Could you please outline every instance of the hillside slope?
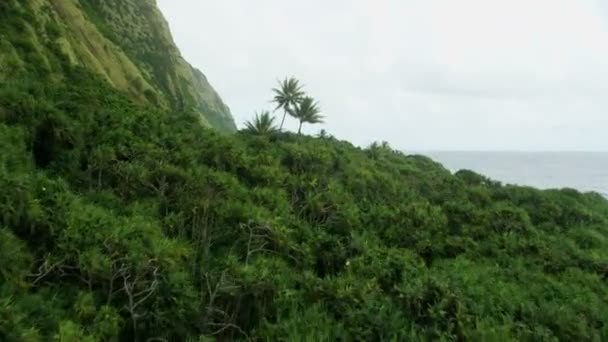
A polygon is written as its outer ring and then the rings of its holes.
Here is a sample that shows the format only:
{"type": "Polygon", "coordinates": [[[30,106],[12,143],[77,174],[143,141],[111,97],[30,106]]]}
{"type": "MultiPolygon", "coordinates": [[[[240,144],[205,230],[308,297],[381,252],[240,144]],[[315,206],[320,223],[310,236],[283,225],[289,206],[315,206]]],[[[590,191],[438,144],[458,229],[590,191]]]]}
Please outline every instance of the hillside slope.
{"type": "Polygon", "coordinates": [[[454,175],[426,157],[403,155],[383,145],[362,149],[329,137],[315,138],[285,134],[257,136],[246,133],[223,135],[197,125],[193,116],[137,106],[126,97],[81,70],[66,73],[70,82],[24,81],[0,88],[0,341],[202,341],[217,340],[288,341],[608,341],[608,201],[597,194],[582,194],[573,190],[541,191],[529,188],[504,186],[466,170],[454,175]]]}
{"type": "Polygon", "coordinates": [[[169,28],[154,0],[31,0],[26,1],[12,0],[3,0],[0,4],[0,82],[10,80],[25,73],[37,77],[61,77],[67,64],[83,66],[100,75],[117,89],[127,92],[139,102],[153,104],[167,109],[192,110],[199,114],[203,123],[225,131],[235,131],[235,125],[229,110],[201,72],[184,60],[172,39],[169,28]]]}

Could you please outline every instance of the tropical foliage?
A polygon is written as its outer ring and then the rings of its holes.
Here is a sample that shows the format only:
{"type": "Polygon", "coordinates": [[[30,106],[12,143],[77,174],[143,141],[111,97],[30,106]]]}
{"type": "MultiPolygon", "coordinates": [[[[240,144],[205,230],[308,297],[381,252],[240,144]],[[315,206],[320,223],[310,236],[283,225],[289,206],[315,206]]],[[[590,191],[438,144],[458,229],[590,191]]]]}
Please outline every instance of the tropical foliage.
{"type": "Polygon", "coordinates": [[[225,132],[236,132],[236,126],[228,108],[212,87],[203,73],[193,67],[183,59],[173,40],[168,25],[156,5],[156,1],[123,0],[0,0],[0,82],[10,81],[26,74],[37,77],[59,77],[65,70],[66,66],[77,64],[107,80],[115,87],[130,94],[131,98],[156,106],[177,111],[187,109],[199,113],[201,123],[225,132]]]}
{"type": "Polygon", "coordinates": [[[271,116],[270,112],[266,111],[262,111],[261,113],[256,114],[255,118],[251,121],[245,123],[245,131],[261,135],[266,135],[274,133],[278,131],[278,130],[274,123],[275,118],[271,116]]]}
{"type": "MultiPolygon", "coordinates": [[[[323,123],[324,117],[321,112],[318,102],[306,94],[297,79],[292,78],[286,78],[283,82],[279,82],[280,87],[271,89],[276,94],[273,100],[277,105],[275,111],[281,108],[285,111],[279,129],[282,130],[287,113],[299,121],[298,134],[302,134],[302,127],[304,123],[313,124],[323,123]]],[[[246,122],[246,129],[251,132],[251,122],[246,122]]],[[[258,120],[257,115],[254,121],[258,120]]]]}
{"type": "Polygon", "coordinates": [[[284,125],[287,114],[293,111],[293,110],[301,100],[305,94],[299,81],[293,77],[291,77],[279,82],[279,88],[273,88],[272,90],[275,95],[273,99],[277,106],[274,110],[282,109],[284,111],[279,130],[282,130],[284,125]]]}
{"type": "Polygon", "coordinates": [[[318,105],[313,98],[307,96],[302,99],[295,107],[292,111],[292,116],[299,120],[298,134],[301,134],[302,126],[305,123],[314,124],[319,123],[323,123],[323,117],[320,113],[320,109],[318,105]]]}
{"type": "Polygon", "coordinates": [[[383,143],[362,149],[327,135],[317,138],[287,133],[260,135],[243,132],[229,136],[201,127],[198,115],[141,107],[85,70],[66,71],[65,81],[15,81],[0,86],[0,341],[187,341],[223,340],[382,341],[438,340],[481,341],[608,341],[608,201],[599,195],[567,189],[544,191],[523,187],[506,186],[469,171],[453,174],[426,157],[406,155],[383,143]]]}

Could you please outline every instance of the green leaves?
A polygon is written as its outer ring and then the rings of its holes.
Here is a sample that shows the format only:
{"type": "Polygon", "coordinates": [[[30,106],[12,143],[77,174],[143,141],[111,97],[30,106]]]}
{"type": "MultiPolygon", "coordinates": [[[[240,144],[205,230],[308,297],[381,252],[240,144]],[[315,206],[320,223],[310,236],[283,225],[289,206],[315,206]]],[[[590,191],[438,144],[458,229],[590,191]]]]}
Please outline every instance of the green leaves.
{"type": "MultiPolygon", "coordinates": [[[[279,82],[280,87],[271,89],[276,94],[273,100],[277,105],[275,111],[281,108],[285,111],[278,131],[282,130],[285,120],[287,114],[299,120],[299,125],[298,134],[301,134],[302,124],[307,123],[312,124],[323,123],[323,118],[318,103],[312,98],[306,95],[301,86],[298,80],[292,77],[286,78],[283,82],[279,82]]],[[[250,123],[246,124],[247,129],[251,131],[250,123]]],[[[257,114],[255,119],[258,120],[257,114]]]]}
{"type": "Polygon", "coordinates": [[[27,286],[26,277],[28,274],[28,270],[32,260],[32,255],[29,254],[27,250],[27,246],[10,231],[0,226],[0,260],[2,260],[0,264],[0,283],[10,285],[16,288],[27,286]]]}
{"type": "Polygon", "coordinates": [[[261,113],[257,113],[253,121],[251,122],[246,122],[246,131],[259,135],[268,135],[277,132],[278,130],[274,123],[275,118],[270,116],[270,112],[266,111],[262,111],[261,113]]]}
{"type": "Polygon", "coordinates": [[[279,88],[273,88],[272,91],[275,95],[273,101],[277,106],[274,110],[283,109],[284,113],[279,129],[282,131],[285,120],[286,115],[299,103],[304,95],[305,94],[299,81],[293,77],[290,77],[279,83],[279,88]]]}
{"type": "Polygon", "coordinates": [[[275,95],[273,100],[277,105],[275,111],[281,108],[285,110],[292,108],[298,103],[305,94],[299,81],[293,77],[289,77],[280,82],[278,88],[273,88],[272,91],[275,95]]]}
{"type": "Polygon", "coordinates": [[[302,99],[295,107],[293,110],[290,110],[290,114],[301,122],[299,127],[298,134],[301,134],[301,130],[303,123],[307,123],[311,124],[322,123],[324,118],[320,113],[321,112],[318,103],[312,98],[307,96],[302,99]]]}
{"type": "MultiPolygon", "coordinates": [[[[202,339],[399,340],[540,340],[544,339],[599,340],[607,339],[608,201],[595,195],[583,195],[571,190],[545,191],[499,184],[469,171],[455,175],[424,156],[407,156],[385,144],[375,144],[364,150],[332,138],[317,138],[293,134],[274,134],[274,119],[265,111],[249,124],[254,132],[226,136],[200,127],[196,118],[186,113],[169,113],[137,106],[96,79],[81,75],[70,85],[30,84],[0,91],[0,340],[193,340],[202,339]],[[34,162],[50,155],[48,163],[34,162]]],[[[318,104],[310,98],[302,98],[289,110],[312,113],[311,123],[320,121],[318,104]]],[[[300,83],[287,80],[290,88],[300,83]]]]}

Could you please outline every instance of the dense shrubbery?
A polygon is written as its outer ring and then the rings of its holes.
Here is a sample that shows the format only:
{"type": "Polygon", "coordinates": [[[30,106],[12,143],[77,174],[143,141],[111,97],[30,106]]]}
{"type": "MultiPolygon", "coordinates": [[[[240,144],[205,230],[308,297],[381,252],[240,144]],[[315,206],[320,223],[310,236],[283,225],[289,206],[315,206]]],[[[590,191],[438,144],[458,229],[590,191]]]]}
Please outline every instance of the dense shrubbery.
{"type": "Polygon", "coordinates": [[[502,185],[470,172],[460,172],[455,176],[425,157],[407,156],[378,143],[364,150],[329,137],[315,138],[285,134],[256,135],[244,132],[228,137],[200,127],[196,118],[186,113],[169,114],[138,106],[84,72],[75,71],[68,84],[14,83],[0,91],[0,341],[57,340],[63,341],[167,339],[338,340],[542,340],[591,341],[608,340],[608,203],[601,196],[568,190],[543,191],[502,185]]]}

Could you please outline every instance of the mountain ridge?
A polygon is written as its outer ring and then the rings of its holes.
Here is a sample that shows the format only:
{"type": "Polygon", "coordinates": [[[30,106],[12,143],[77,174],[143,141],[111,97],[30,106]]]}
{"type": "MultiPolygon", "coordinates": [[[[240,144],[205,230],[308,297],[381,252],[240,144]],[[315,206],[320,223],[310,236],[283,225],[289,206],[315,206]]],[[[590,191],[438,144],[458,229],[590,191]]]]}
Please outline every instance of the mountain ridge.
{"type": "Polygon", "coordinates": [[[106,25],[126,26],[131,13],[145,13],[158,20],[152,1],[1,0],[0,5],[0,273],[0,341],[599,341],[608,340],[608,200],[595,193],[581,193],[573,189],[545,190],[503,184],[469,170],[453,172],[426,156],[408,155],[380,142],[363,149],[324,132],[315,137],[256,125],[230,135],[213,128],[213,115],[201,126],[201,114],[189,108],[197,103],[179,77],[197,72],[186,64],[163,71],[162,64],[179,58],[145,42],[170,43],[135,18],[127,33],[106,25]]]}
{"type": "Polygon", "coordinates": [[[25,73],[39,76],[60,77],[67,65],[84,67],[100,75],[117,89],[129,93],[136,101],[173,110],[190,110],[200,114],[202,124],[224,131],[232,132],[236,130],[236,126],[228,108],[200,70],[196,69],[185,60],[174,42],[168,25],[154,0],[139,1],[129,0],[67,0],[63,1],[37,0],[25,3],[10,0],[0,5],[0,17],[4,18],[0,38],[0,81],[6,81],[25,73]]]}

